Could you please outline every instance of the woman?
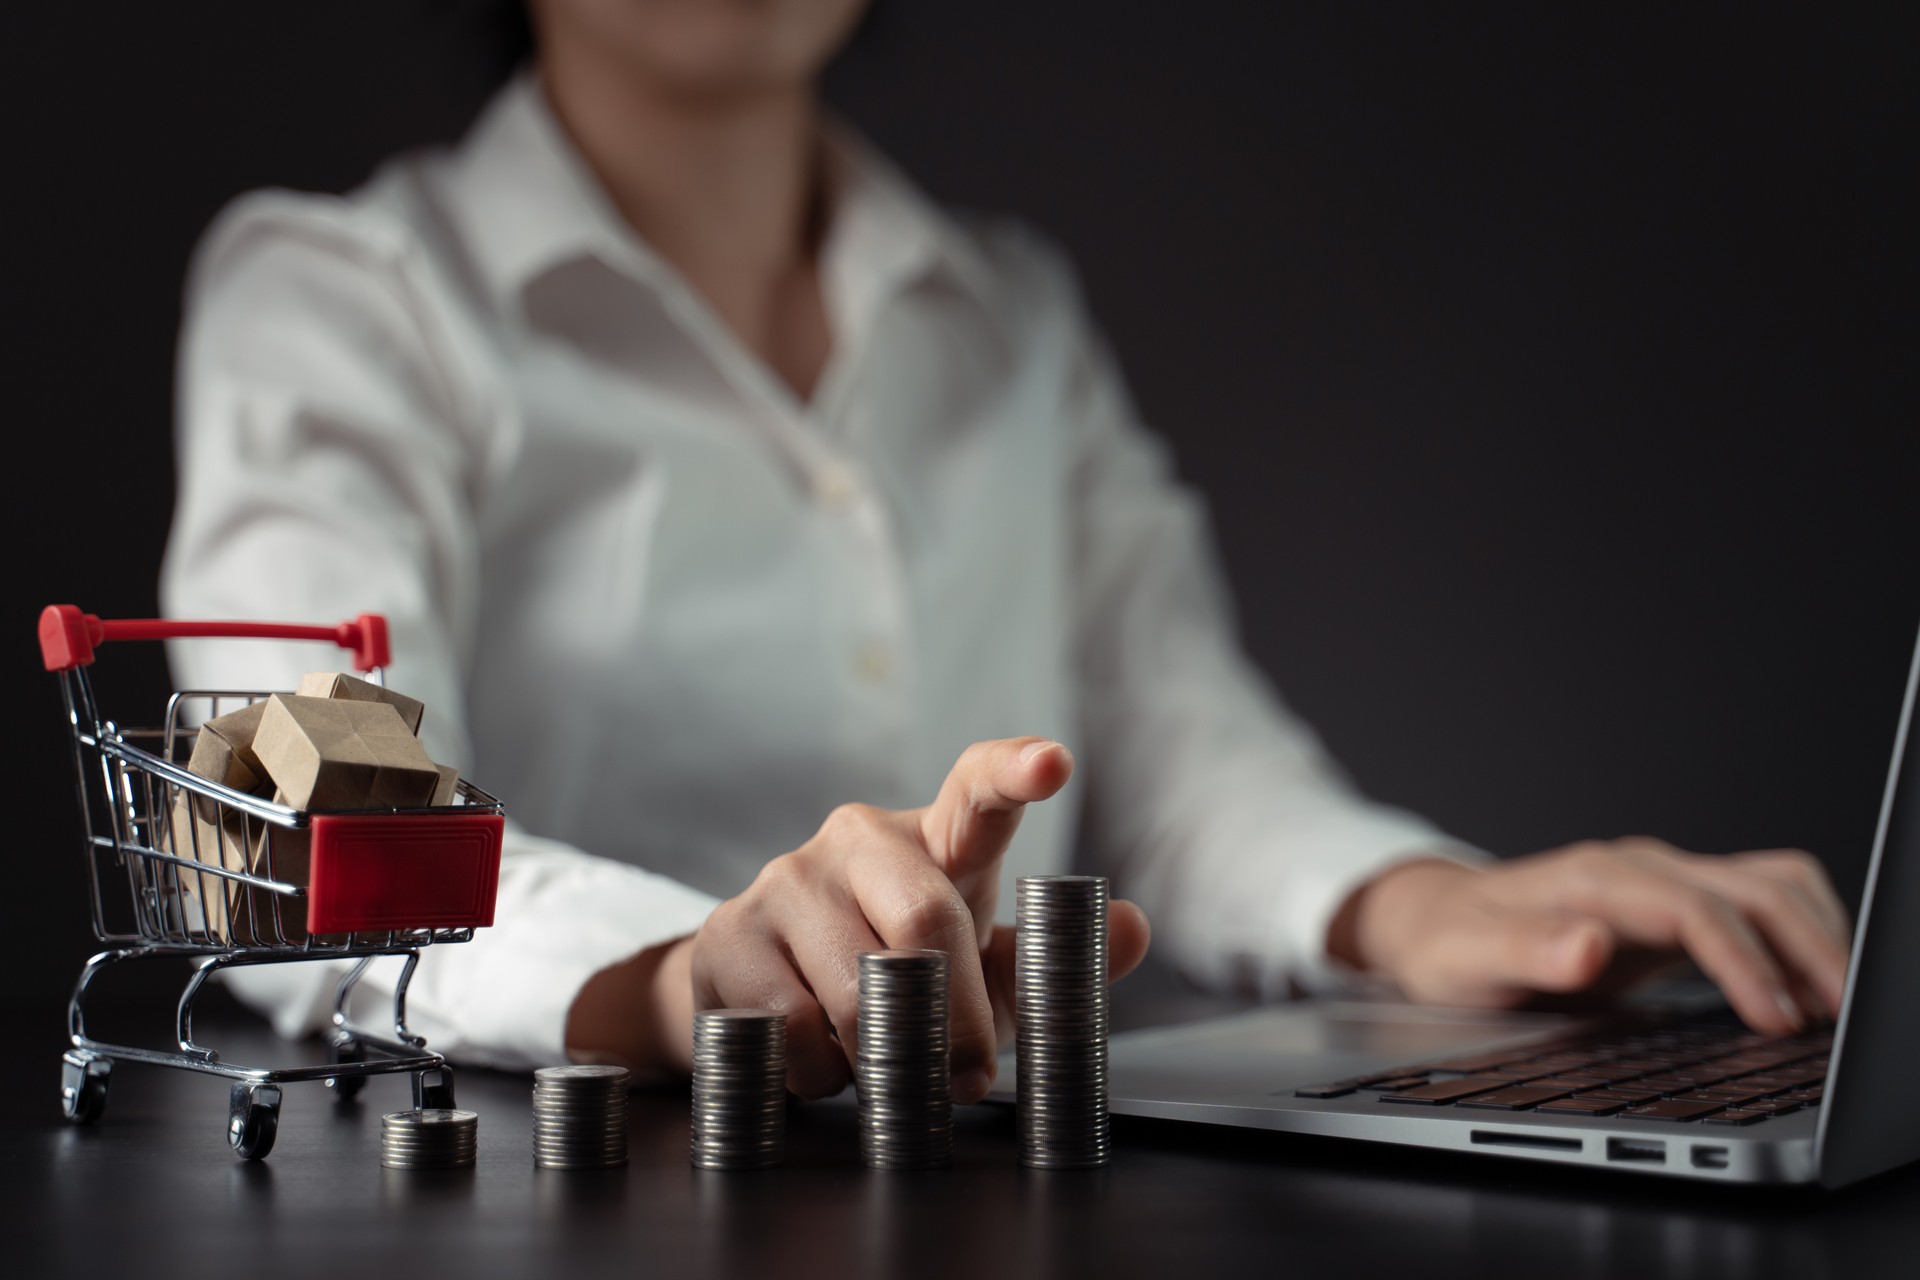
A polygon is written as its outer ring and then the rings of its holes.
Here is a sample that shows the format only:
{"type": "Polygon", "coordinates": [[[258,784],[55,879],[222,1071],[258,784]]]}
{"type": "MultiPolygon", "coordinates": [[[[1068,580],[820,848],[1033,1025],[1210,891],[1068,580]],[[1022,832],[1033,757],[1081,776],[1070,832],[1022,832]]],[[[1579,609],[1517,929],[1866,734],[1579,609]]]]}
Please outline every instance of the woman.
{"type": "MultiPolygon", "coordinates": [[[[162,584],[175,615],[333,617],[378,610],[394,627],[393,684],[426,702],[428,748],[505,797],[513,815],[495,928],[423,962],[411,1006],[435,1044],[464,1059],[523,1066],[573,1056],[685,1071],[694,1007],[764,1004],[789,1012],[792,1090],[822,1096],[850,1079],[856,952],[878,945],[938,945],[954,956],[954,1097],[982,1097],[1006,1031],[1011,955],[1001,885],[1009,876],[1065,868],[1076,847],[1153,913],[1162,950],[1195,978],[1277,994],[1366,977],[1420,998],[1486,1005],[1616,983],[1684,950],[1716,978],[1752,1026],[1781,1032],[1838,1009],[1848,923],[1816,861],[1792,850],[1703,858],[1647,840],[1584,844],[1502,864],[1356,794],[1236,648],[1200,513],[1131,409],[1058,254],[1015,225],[963,222],[936,208],[817,103],[816,76],[861,16],[861,0],[532,0],[537,52],[455,150],[401,156],[347,198],[257,192],[209,229],[192,273],[180,368],[181,493],[162,584]]],[[[287,687],[315,655],[201,644],[174,654],[182,683],[287,687]]],[[[330,986],[309,965],[237,978],[288,1032],[320,1024],[330,986]]],[[[1110,926],[1114,975],[1137,964],[1148,942],[1142,908],[1117,901],[1110,926]]]]}

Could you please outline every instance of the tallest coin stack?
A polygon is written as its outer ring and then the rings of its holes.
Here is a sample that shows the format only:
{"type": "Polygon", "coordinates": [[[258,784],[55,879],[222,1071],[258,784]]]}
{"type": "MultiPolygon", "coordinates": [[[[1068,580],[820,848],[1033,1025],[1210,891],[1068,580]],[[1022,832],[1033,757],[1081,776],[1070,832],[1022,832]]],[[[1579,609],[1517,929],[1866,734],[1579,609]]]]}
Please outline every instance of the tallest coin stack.
{"type": "Polygon", "coordinates": [[[1020,1163],[1037,1169],[1104,1166],[1110,1159],[1108,1103],[1108,880],[1102,876],[1022,876],[1016,886],[1015,978],[1018,1142],[1020,1163]]]}

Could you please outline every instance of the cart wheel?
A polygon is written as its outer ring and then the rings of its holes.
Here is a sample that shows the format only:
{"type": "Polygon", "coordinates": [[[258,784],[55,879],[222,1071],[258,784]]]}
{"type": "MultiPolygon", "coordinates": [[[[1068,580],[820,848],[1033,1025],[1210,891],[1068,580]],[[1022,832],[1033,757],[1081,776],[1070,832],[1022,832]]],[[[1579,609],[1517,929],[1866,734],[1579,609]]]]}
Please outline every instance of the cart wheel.
{"type": "Polygon", "coordinates": [[[444,1067],[428,1068],[413,1075],[413,1089],[415,1105],[417,1109],[454,1109],[456,1105],[453,1075],[451,1069],[444,1067]]]}
{"type": "Polygon", "coordinates": [[[233,1085],[230,1095],[228,1140],[236,1155],[249,1160],[264,1159],[272,1149],[277,1133],[277,1121],[282,1092],[277,1086],[240,1082],[233,1085]]]}
{"type": "MultiPolygon", "coordinates": [[[[329,1041],[329,1052],[330,1062],[335,1065],[362,1063],[366,1061],[366,1048],[350,1036],[343,1036],[329,1041]]],[[[337,1102],[345,1102],[357,1096],[363,1088],[367,1078],[363,1075],[329,1076],[324,1083],[333,1092],[337,1102]]]]}
{"type": "Polygon", "coordinates": [[[67,1120],[76,1124],[91,1124],[102,1116],[106,1105],[112,1062],[108,1059],[84,1057],[74,1053],[63,1054],[61,1099],[63,1112],[67,1120]]]}

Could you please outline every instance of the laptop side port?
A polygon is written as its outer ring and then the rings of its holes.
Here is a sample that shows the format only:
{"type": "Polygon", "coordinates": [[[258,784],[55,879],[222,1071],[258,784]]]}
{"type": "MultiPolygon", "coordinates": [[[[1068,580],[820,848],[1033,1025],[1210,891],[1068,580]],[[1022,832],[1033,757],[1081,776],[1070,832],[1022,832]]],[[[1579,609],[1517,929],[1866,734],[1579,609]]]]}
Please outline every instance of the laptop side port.
{"type": "Polygon", "coordinates": [[[1560,1150],[1578,1152],[1583,1149],[1582,1140],[1505,1131],[1487,1131],[1475,1129],[1470,1132],[1470,1141],[1476,1145],[1503,1146],[1526,1149],[1560,1150]]]}
{"type": "Polygon", "coordinates": [[[1730,1162],[1729,1151],[1726,1147],[1694,1145],[1691,1149],[1691,1160],[1694,1167],[1702,1169],[1717,1170],[1728,1169],[1730,1162]]]}
{"type": "Polygon", "coordinates": [[[1606,1152],[1608,1161],[1654,1163],[1666,1163],[1666,1143],[1660,1140],[1636,1138],[1608,1138],[1606,1152]]]}

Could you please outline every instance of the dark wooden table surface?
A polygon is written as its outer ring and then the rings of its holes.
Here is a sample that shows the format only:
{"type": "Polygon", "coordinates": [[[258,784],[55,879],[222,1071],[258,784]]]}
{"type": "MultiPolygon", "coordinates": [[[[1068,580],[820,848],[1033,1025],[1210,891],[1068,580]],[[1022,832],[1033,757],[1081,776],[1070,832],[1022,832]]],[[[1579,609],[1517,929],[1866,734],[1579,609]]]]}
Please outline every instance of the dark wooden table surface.
{"type": "MultiPolygon", "coordinates": [[[[877,1174],[859,1164],[852,1097],[792,1107],[787,1164],[772,1171],[716,1175],[689,1167],[684,1089],[635,1094],[628,1167],[598,1172],[550,1172],[532,1167],[528,1078],[472,1069],[459,1072],[460,1104],[481,1114],[479,1165],[472,1170],[417,1174],[378,1165],[380,1114],[409,1105],[405,1077],[376,1077],[356,1102],[337,1106],[321,1085],[288,1086],[277,1147],[263,1164],[236,1161],[224,1142],[226,1084],[215,1078],[130,1064],[117,1070],[105,1120],[89,1129],[65,1125],[56,1103],[62,1011],[54,1004],[18,1008],[0,1096],[0,1204],[6,1276],[698,1275],[975,1276],[1149,1275],[1412,1276],[1792,1276],[1806,1279],[1913,1274],[1920,1248],[1920,1165],[1840,1193],[1730,1188],[1287,1136],[1117,1118],[1115,1163],[1103,1171],[1041,1174],[1017,1167],[1011,1111],[987,1104],[957,1113],[955,1166],[939,1173],[877,1174]]],[[[279,1063],[317,1058],[317,1045],[284,1043],[235,1006],[209,1000],[201,1035],[232,1059],[279,1063]]],[[[1196,1016],[1223,1008],[1150,976],[1116,1002],[1116,1021],[1135,1024],[1196,1016]]],[[[122,1020],[133,1031],[165,1035],[165,1005],[122,1020]]]]}

